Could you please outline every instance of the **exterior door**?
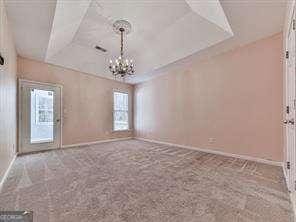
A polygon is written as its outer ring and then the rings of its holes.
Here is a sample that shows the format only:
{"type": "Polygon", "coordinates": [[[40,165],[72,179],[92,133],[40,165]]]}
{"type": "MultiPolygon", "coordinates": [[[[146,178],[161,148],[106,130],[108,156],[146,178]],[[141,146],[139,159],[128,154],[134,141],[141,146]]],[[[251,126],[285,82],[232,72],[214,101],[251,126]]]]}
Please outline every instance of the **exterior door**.
{"type": "Polygon", "coordinates": [[[296,102],[295,80],[296,82],[295,75],[295,25],[293,25],[295,18],[295,11],[293,14],[293,18],[290,25],[289,32],[287,38],[287,46],[288,46],[286,58],[286,97],[285,118],[284,125],[285,123],[286,143],[286,150],[285,154],[286,158],[286,164],[287,164],[285,168],[288,188],[290,191],[294,191],[295,187],[296,160],[295,155],[296,155],[295,148],[295,137],[296,133],[295,128],[295,108],[296,102]]]}
{"type": "Polygon", "coordinates": [[[59,148],[61,144],[61,87],[54,85],[38,83],[25,80],[20,80],[19,83],[19,152],[22,153],[46,150],[59,148]]]}

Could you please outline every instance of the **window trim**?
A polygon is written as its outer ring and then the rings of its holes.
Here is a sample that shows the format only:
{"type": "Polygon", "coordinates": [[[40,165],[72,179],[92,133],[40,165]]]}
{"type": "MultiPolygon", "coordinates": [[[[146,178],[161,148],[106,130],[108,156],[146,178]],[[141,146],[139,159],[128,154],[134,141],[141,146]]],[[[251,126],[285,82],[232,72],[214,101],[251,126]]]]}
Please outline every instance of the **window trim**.
{"type": "Polygon", "coordinates": [[[119,132],[132,131],[130,123],[130,115],[131,111],[130,102],[130,93],[128,91],[120,90],[116,90],[114,89],[112,93],[112,102],[113,100],[112,105],[112,132],[119,132]],[[114,112],[115,111],[114,108],[115,103],[114,98],[114,93],[118,93],[127,94],[128,96],[128,111],[127,109],[128,117],[128,128],[123,130],[117,130],[115,129],[114,112]]]}

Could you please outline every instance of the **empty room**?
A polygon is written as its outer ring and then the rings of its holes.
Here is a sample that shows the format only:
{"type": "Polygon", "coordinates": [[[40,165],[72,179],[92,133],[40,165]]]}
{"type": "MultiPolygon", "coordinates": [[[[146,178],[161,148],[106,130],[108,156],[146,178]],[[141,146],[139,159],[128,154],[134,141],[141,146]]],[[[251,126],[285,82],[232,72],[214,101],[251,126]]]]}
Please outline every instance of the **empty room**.
{"type": "Polygon", "coordinates": [[[296,55],[296,10],[295,0],[0,0],[0,222],[296,222],[296,55]]]}

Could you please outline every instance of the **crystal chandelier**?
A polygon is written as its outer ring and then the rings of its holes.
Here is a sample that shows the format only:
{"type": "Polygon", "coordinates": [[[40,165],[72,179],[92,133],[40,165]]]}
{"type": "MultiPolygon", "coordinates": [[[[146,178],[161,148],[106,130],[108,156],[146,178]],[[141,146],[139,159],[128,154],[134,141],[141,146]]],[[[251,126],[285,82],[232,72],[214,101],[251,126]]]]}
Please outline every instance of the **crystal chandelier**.
{"type": "Polygon", "coordinates": [[[133,61],[123,57],[123,37],[124,33],[126,35],[130,33],[131,31],[131,25],[128,21],[124,20],[118,20],[113,24],[113,28],[115,32],[121,36],[121,43],[120,56],[114,61],[110,60],[109,69],[111,73],[115,76],[115,78],[119,76],[119,77],[124,78],[129,75],[134,75],[135,69],[134,71],[134,66],[133,61]]]}

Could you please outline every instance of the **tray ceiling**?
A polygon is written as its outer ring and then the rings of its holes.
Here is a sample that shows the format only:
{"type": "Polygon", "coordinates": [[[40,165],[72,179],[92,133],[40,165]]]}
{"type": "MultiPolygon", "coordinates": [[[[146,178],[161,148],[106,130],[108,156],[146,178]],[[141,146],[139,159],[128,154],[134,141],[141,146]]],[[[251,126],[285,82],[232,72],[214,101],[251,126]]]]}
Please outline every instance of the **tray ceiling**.
{"type": "Polygon", "coordinates": [[[62,0],[47,1],[39,0],[18,1],[6,0],[9,19],[12,25],[18,53],[21,56],[34,59],[88,73],[108,78],[113,78],[108,69],[108,60],[119,55],[120,37],[112,31],[112,25],[115,20],[122,19],[128,20],[132,25],[132,32],[125,37],[125,55],[134,60],[136,67],[136,76],[126,80],[132,83],[137,83],[149,78],[149,74],[161,68],[192,55],[197,54],[215,45],[222,45],[225,41],[225,49],[278,32],[282,29],[285,5],[285,1],[271,2],[263,4],[245,1],[221,1],[215,0],[207,1],[185,0],[152,0],[146,1],[118,0],[78,0],[74,1],[62,0]],[[96,44],[108,51],[102,52],[95,49],[96,44]],[[260,20],[263,16],[260,11],[265,8],[264,21],[260,20]],[[272,26],[266,21],[270,19],[274,22],[272,26]],[[252,25],[253,30],[247,27],[249,21],[252,25]],[[245,33],[245,29],[256,34],[245,33]],[[252,24],[254,18],[259,20],[252,24]]]}

